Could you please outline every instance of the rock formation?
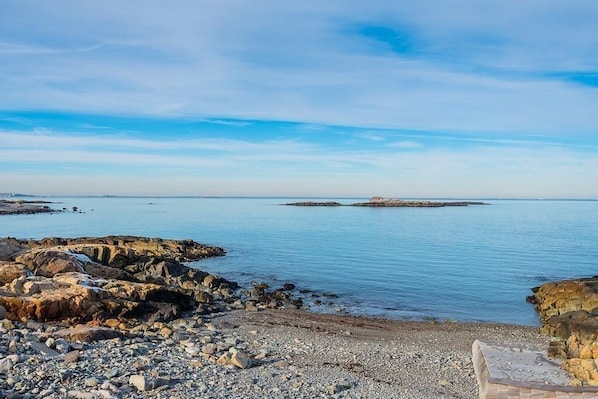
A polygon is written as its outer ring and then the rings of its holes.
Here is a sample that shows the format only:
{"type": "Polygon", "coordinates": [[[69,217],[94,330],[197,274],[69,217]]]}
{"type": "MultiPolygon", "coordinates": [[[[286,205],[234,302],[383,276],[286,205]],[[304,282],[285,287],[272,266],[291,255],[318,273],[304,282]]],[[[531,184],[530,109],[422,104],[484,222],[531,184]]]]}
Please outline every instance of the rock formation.
{"type": "Polygon", "coordinates": [[[213,298],[225,298],[238,288],[237,284],[199,270],[188,267],[181,263],[225,254],[222,248],[203,245],[189,240],[180,241],[124,236],[112,236],[100,238],[78,238],[74,239],[48,238],[41,240],[20,240],[9,238],[0,240],[0,285],[0,305],[7,309],[7,318],[14,320],[45,320],[68,319],[75,321],[85,321],[93,319],[128,318],[152,318],[156,320],[169,320],[202,303],[212,303],[213,298]]]}
{"type": "Polygon", "coordinates": [[[231,308],[257,310],[264,308],[302,307],[301,299],[293,299],[290,292],[295,286],[287,283],[283,288],[269,292],[266,285],[262,283],[252,290],[240,290],[236,283],[180,263],[226,254],[222,248],[199,244],[191,240],[177,240],[124,236],[111,236],[99,238],[45,238],[41,240],[20,240],[13,238],[0,239],[0,307],[5,309],[7,318],[13,320],[65,320],[71,323],[95,321],[105,325],[118,325],[124,320],[168,321],[181,316],[183,312],[194,310],[201,315],[231,308]]]}
{"type": "Polygon", "coordinates": [[[561,366],[575,378],[577,383],[598,386],[598,277],[584,279],[568,280],[548,283],[533,289],[534,294],[527,299],[534,304],[542,322],[541,332],[551,336],[555,339],[549,347],[549,355],[565,359],[561,366]]]}
{"type": "Polygon", "coordinates": [[[47,205],[44,205],[51,203],[47,201],[34,201],[16,200],[12,200],[0,199],[0,215],[32,214],[40,213],[59,212],[58,210],[52,209],[47,205]]]}

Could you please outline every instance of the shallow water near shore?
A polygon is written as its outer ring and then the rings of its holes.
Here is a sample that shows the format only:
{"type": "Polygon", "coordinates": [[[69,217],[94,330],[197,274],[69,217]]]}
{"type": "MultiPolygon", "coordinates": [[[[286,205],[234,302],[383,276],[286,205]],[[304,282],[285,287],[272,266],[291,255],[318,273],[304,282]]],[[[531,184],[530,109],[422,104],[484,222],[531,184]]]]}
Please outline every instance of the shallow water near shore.
{"type": "MultiPolygon", "coordinates": [[[[42,199],[57,202],[51,207],[67,209],[64,213],[4,216],[0,217],[0,235],[21,238],[96,236],[123,234],[180,239],[190,238],[198,242],[220,246],[227,250],[227,256],[197,262],[196,267],[248,284],[252,281],[267,281],[274,289],[286,282],[294,282],[299,290],[313,290],[305,297],[322,301],[325,305],[312,304],[312,310],[348,312],[352,314],[396,318],[433,318],[463,321],[485,321],[538,326],[537,315],[525,299],[533,287],[552,280],[592,276],[598,274],[598,201],[539,201],[485,200],[489,206],[418,208],[291,207],[279,205],[305,198],[176,198],[62,197],[42,199]],[[330,299],[322,294],[337,294],[338,298],[330,299]],[[74,205],[82,212],[71,212],[74,205]]],[[[349,204],[364,198],[349,199],[327,199],[349,204]]]]}

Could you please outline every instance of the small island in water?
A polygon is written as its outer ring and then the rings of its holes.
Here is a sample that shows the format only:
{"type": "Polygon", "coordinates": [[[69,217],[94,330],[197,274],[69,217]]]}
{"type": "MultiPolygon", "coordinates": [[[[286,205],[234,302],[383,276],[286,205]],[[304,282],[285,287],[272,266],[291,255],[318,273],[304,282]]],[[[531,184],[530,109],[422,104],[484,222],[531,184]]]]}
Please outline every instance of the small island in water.
{"type": "Polygon", "coordinates": [[[57,210],[51,208],[45,204],[49,204],[52,202],[45,201],[33,200],[29,201],[23,200],[14,200],[0,199],[0,215],[30,214],[41,213],[57,212],[57,210]]]}
{"type": "Polygon", "coordinates": [[[349,204],[344,204],[334,201],[326,201],[322,202],[316,201],[306,201],[282,204],[284,205],[293,206],[347,206],[370,207],[435,207],[458,206],[481,205],[488,205],[487,203],[476,201],[452,201],[448,202],[444,201],[414,200],[409,200],[395,199],[380,197],[371,197],[369,201],[349,204]]]}

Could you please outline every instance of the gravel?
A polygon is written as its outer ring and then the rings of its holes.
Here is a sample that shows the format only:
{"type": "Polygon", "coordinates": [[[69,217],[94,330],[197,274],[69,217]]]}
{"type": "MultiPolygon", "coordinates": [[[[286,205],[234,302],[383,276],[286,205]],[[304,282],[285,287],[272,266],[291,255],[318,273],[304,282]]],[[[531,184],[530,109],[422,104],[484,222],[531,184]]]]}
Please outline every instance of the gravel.
{"type": "Polygon", "coordinates": [[[0,320],[0,398],[302,398],[478,398],[477,386],[471,362],[471,344],[476,339],[510,345],[545,348],[549,342],[532,327],[468,323],[396,321],[311,313],[299,310],[264,310],[259,312],[235,311],[212,316],[190,315],[172,322],[129,325],[120,338],[92,342],[66,341],[51,335],[64,326],[45,323],[29,324],[0,320]]]}

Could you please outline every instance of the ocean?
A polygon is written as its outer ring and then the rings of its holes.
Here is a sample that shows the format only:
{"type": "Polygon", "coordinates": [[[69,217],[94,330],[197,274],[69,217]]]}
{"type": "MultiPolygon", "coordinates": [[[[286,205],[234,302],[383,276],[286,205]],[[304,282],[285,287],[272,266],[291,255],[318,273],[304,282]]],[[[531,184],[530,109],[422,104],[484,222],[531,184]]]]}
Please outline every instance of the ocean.
{"type": "MultiPolygon", "coordinates": [[[[222,247],[228,252],[226,256],[196,262],[190,265],[248,285],[263,281],[275,289],[287,282],[294,283],[305,299],[307,306],[314,311],[355,314],[398,319],[430,319],[493,322],[539,326],[537,315],[526,299],[532,288],[549,281],[598,275],[598,201],[558,200],[483,200],[490,205],[461,207],[425,208],[299,207],[279,205],[304,198],[58,197],[41,199],[54,202],[53,208],[66,208],[65,212],[50,214],[0,216],[0,235],[21,238],[132,235],[193,240],[222,247]]],[[[365,200],[361,198],[327,199],[347,204],[365,200]]]]}

